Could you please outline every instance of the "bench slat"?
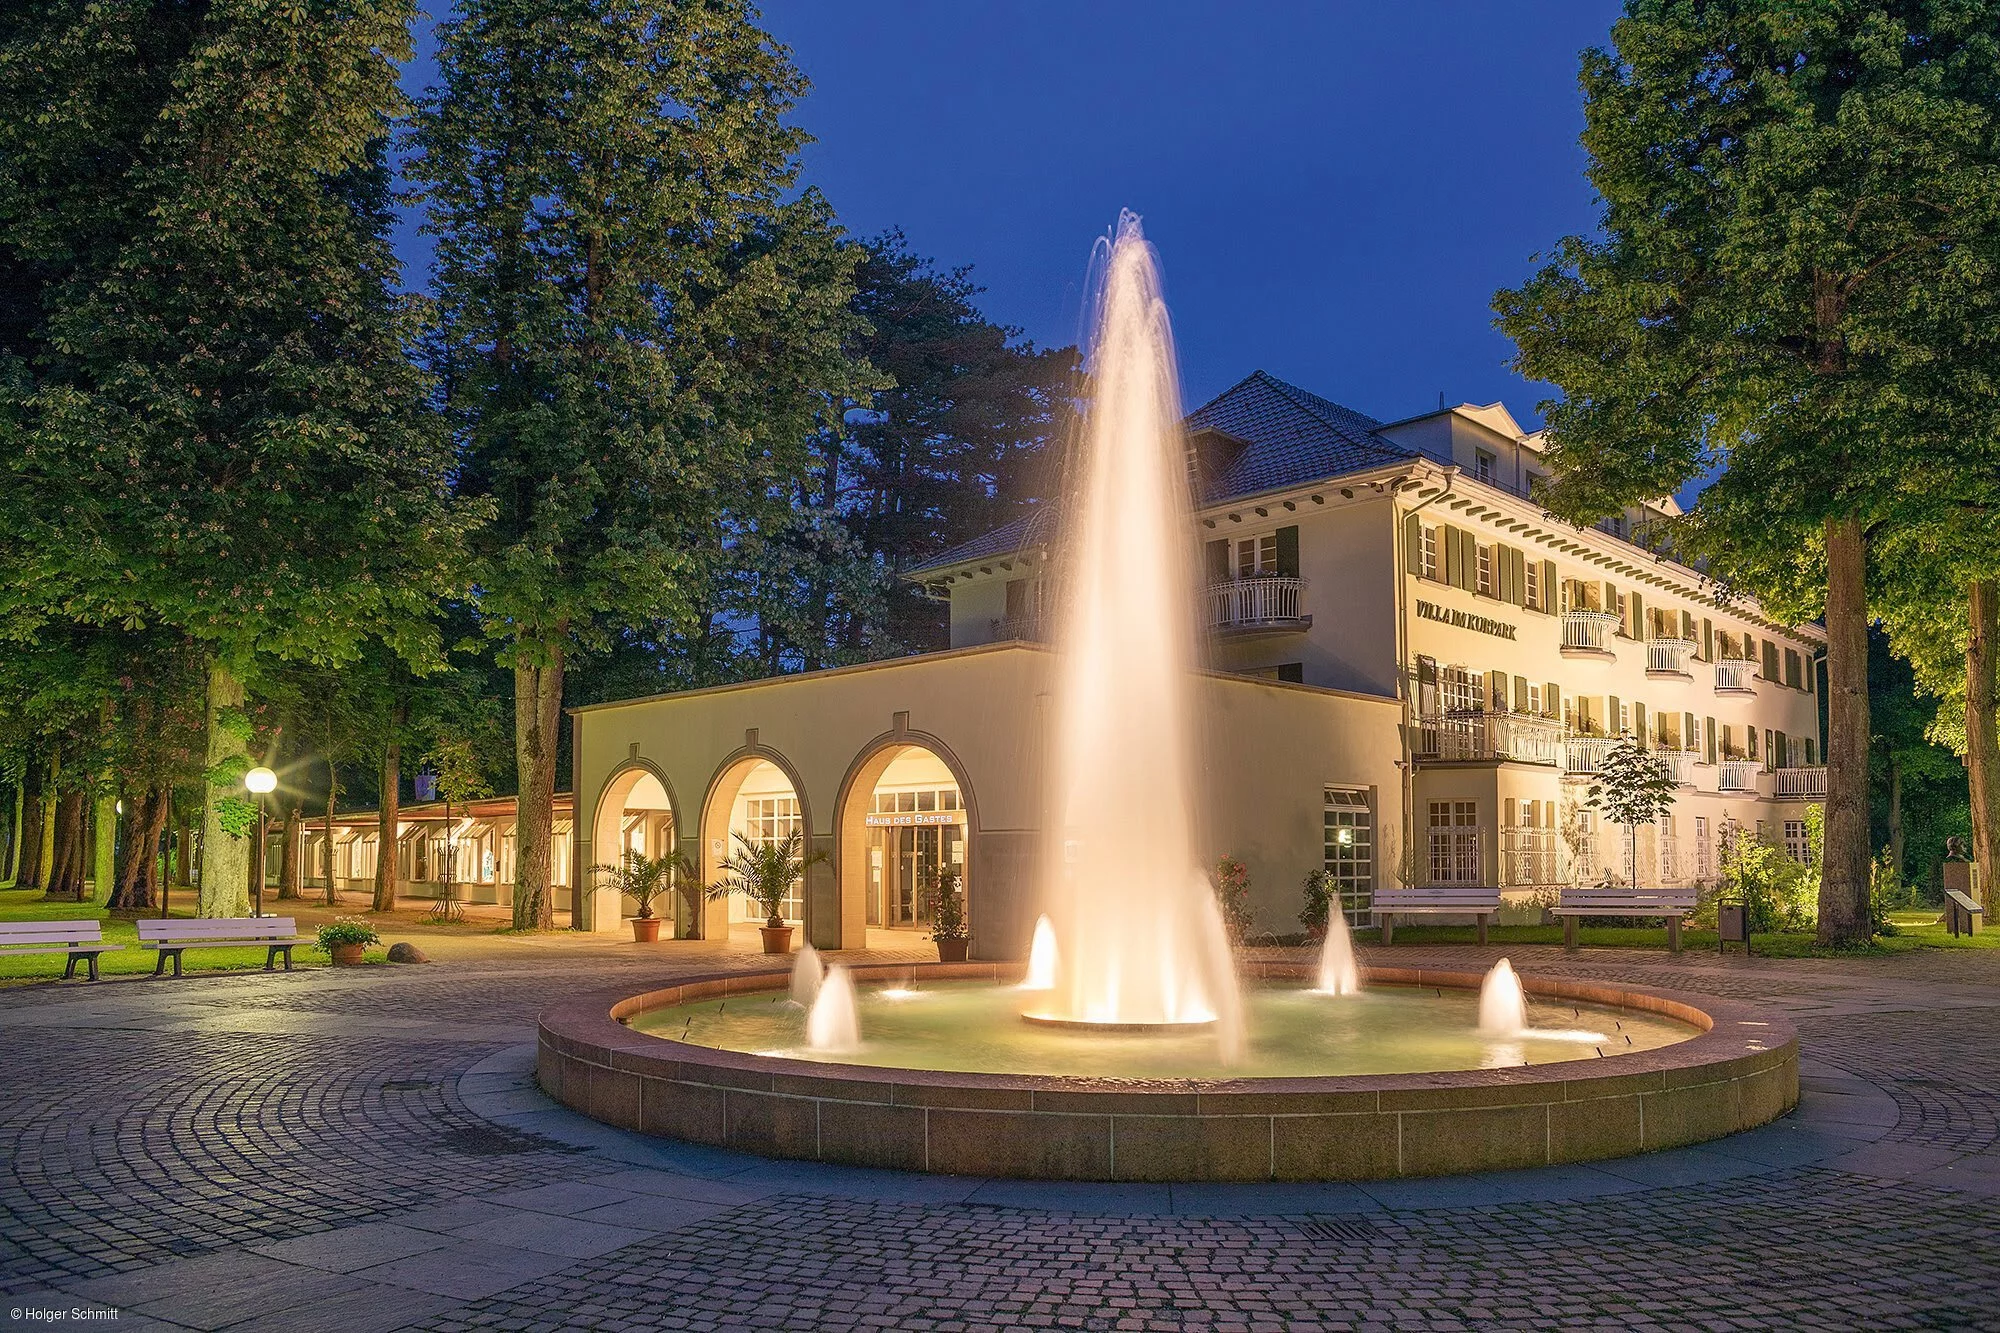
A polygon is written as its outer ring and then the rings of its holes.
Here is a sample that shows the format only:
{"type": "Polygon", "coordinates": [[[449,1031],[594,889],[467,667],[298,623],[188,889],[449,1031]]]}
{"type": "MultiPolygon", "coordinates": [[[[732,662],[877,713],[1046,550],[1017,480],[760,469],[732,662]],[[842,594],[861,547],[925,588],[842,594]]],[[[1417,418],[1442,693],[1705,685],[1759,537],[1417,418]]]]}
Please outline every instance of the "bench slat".
{"type": "Polygon", "coordinates": [[[298,938],[294,918],[244,918],[240,919],[145,920],[137,922],[138,937],[143,942],[165,941],[238,940],[251,942],[298,938]]]}
{"type": "Polygon", "coordinates": [[[72,921],[37,921],[0,923],[0,942],[41,942],[55,940],[74,941],[102,939],[101,922],[94,920],[72,921]]]}
{"type": "Polygon", "coordinates": [[[67,954],[86,955],[117,951],[119,946],[99,943],[74,945],[69,944],[50,946],[0,949],[0,957],[26,956],[41,954],[67,954]]]}
{"type": "Polygon", "coordinates": [[[141,948],[176,950],[207,947],[227,948],[231,947],[248,948],[264,948],[268,946],[286,946],[310,942],[310,937],[299,936],[287,938],[260,937],[256,938],[188,940],[173,939],[142,942],[141,948]]]}

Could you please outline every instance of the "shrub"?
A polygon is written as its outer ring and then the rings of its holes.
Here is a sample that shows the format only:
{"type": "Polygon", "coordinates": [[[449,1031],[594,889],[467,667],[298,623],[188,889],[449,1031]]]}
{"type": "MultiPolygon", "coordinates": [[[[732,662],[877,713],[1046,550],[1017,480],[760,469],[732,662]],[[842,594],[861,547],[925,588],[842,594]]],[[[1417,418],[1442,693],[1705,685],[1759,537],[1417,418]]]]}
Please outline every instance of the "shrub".
{"type": "Polygon", "coordinates": [[[1329,927],[1329,915],[1337,895],[1334,877],[1324,867],[1307,873],[1301,884],[1304,905],[1297,918],[1314,935],[1322,935],[1329,927]]]}
{"type": "Polygon", "coordinates": [[[1240,944],[1253,923],[1253,915],[1249,902],[1250,883],[1247,869],[1241,861],[1225,856],[1219,859],[1212,876],[1212,881],[1224,923],[1232,942],[1240,944]]]}
{"type": "Polygon", "coordinates": [[[346,945],[375,945],[381,943],[378,934],[367,922],[354,918],[339,918],[333,921],[323,924],[318,928],[316,944],[319,950],[330,955],[335,946],[346,945]]]}
{"type": "Polygon", "coordinates": [[[934,941],[966,939],[970,935],[957,870],[949,865],[927,874],[925,886],[923,890],[924,904],[932,926],[931,937],[934,941]]]}

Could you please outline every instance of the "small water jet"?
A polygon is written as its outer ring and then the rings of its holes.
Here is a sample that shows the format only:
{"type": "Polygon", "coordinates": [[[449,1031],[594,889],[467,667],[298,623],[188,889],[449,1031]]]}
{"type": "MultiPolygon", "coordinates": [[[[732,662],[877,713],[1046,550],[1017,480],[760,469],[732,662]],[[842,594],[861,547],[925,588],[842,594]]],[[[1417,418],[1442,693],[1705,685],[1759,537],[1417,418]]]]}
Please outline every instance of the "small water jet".
{"type": "Polygon", "coordinates": [[[802,945],[798,951],[791,972],[789,992],[791,1000],[805,1008],[810,1009],[818,995],[824,978],[824,966],[818,952],[810,943],[802,945]]]}
{"type": "Polygon", "coordinates": [[[1026,973],[1019,989],[1030,991],[1050,991],[1057,985],[1058,949],[1053,923],[1045,913],[1037,919],[1026,973]]]}
{"type": "Polygon", "coordinates": [[[857,997],[850,973],[845,964],[834,964],[828,969],[808,1012],[806,1024],[807,1047],[813,1051],[832,1052],[851,1051],[860,1044],[857,997]]]}
{"type": "Polygon", "coordinates": [[[1361,981],[1352,943],[1351,932],[1344,914],[1336,903],[1328,913],[1328,924],[1318,963],[1315,990],[1321,993],[1337,996],[1357,994],[1361,989],[1361,981]]]}
{"type": "Polygon", "coordinates": [[[1505,1038],[1519,1037],[1527,1030],[1526,1004],[1524,991],[1509,959],[1504,957],[1495,964],[1482,981],[1479,998],[1479,1031],[1486,1036],[1505,1038]]]}

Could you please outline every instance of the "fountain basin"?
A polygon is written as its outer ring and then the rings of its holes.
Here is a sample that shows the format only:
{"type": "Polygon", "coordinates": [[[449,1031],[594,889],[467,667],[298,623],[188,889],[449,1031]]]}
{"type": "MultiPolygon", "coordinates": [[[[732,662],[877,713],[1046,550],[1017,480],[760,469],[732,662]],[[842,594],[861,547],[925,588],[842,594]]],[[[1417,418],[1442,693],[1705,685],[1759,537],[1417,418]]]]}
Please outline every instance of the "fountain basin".
{"type": "MultiPolygon", "coordinates": [[[[623,1128],[769,1156],[933,1172],[1026,1178],[1167,1181],[1339,1180],[1429,1175],[1596,1160],[1708,1140],[1768,1122],[1797,1104],[1797,1037],[1782,1016],[1730,1001],[1526,975],[1522,988],[1537,1000],[1607,1007],[1672,1020],[1696,1030],[1683,1041],[1622,1055],[1500,1068],[1272,1077],[1128,1078],[946,1071],[808,1060],[702,1046],[633,1030],[625,1022],[648,1011],[784,990],[785,972],[705,976],[644,994],[580,997],[546,1009],[539,1021],[538,1079],[548,1094],[574,1109],[623,1128]]],[[[857,985],[909,978],[917,986],[974,981],[1002,987],[1019,981],[1019,965],[855,966],[857,985]]],[[[1364,973],[1370,985],[1440,987],[1474,1005],[1480,974],[1374,967],[1364,973]]],[[[1251,982],[1310,983],[1312,966],[1255,962],[1244,969],[1251,982]]]]}

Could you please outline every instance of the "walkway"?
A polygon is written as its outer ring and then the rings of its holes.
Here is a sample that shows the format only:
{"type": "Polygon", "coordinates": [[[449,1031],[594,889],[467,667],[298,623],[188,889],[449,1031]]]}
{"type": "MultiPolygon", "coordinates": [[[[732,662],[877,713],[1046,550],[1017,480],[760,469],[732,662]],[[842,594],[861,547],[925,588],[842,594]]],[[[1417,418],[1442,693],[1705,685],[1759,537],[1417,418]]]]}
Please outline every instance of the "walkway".
{"type": "MultiPolygon", "coordinates": [[[[584,985],[649,985],[686,972],[761,965],[759,956],[688,944],[650,948],[573,937],[440,948],[433,966],[12,988],[0,993],[0,1327],[48,1327],[33,1311],[121,1311],[114,1328],[394,1329],[979,1329],[995,1327],[1167,1330],[1499,1327],[1906,1328],[2000,1327],[2000,952],[1931,953],[1855,963],[1514,949],[1517,967],[1764,999],[1796,1015],[1809,1064],[1802,1108],[1778,1125],[1714,1145],[1583,1167],[1358,1186],[1089,1186],[924,1177],[766,1161],[622,1134],[553,1107],[528,1081],[532,1017],[543,1002],[584,985]]],[[[1486,963],[1497,949],[1390,950],[1398,962],[1486,963]]]]}

